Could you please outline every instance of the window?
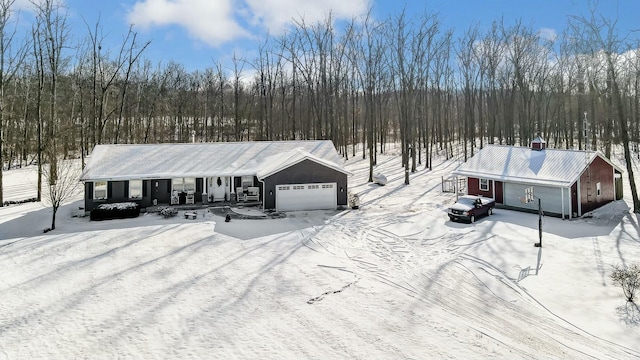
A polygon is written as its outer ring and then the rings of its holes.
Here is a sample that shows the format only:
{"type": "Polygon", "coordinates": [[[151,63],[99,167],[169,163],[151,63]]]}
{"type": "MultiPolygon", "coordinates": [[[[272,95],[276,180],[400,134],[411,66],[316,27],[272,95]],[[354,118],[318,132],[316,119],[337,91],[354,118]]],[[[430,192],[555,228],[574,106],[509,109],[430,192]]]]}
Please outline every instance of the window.
{"type": "Polygon", "coordinates": [[[194,178],[175,178],[173,179],[172,180],[172,191],[183,192],[191,191],[195,192],[196,186],[196,179],[194,178]]]}
{"type": "Polygon", "coordinates": [[[242,185],[243,189],[246,189],[248,187],[253,186],[253,176],[242,176],[242,185]]]}
{"type": "Polygon", "coordinates": [[[171,183],[172,185],[172,192],[175,191],[182,192],[184,188],[184,179],[182,178],[174,178],[171,183]]]}
{"type": "Polygon", "coordinates": [[[95,182],[94,183],[94,199],[106,199],[107,197],[107,182],[105,181],[97,181],[95,182]]]}
{"type": "Polygon", "coordinates": [[[196,188],[196,179],[194,178],[184,178],[184,191],[190,191],[195,192],[196,188]]]}
{"type": "Polygon", "coordinates": [[[601,183],[599,182],[597,183],[596,184],[596,195],[597,197],[601,196],[601,183]]]}
{"type": "Polygon", "coordinates": [[[479,179],[479,189],[482,191],[488,191],[489,189],[489,180],[487,179],[479,179]]]}
{"type": "Polygon", "coordinates": [[[142,196],[142,180],[129,180],[129,198],[141,198],[142,196]]]}

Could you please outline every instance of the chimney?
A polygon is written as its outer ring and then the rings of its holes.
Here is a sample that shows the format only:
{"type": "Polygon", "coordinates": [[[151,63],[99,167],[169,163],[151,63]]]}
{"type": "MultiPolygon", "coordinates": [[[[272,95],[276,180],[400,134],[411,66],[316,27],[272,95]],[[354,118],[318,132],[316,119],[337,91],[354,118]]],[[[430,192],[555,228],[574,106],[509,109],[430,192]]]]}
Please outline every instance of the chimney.
{"type": "Polygon", "coordinates": [[[546,141],[544,140],[539,136],[537,137],[531,141],[531,150],[535,150],[538,151],[544,150],[546,147],[546,141]]]}

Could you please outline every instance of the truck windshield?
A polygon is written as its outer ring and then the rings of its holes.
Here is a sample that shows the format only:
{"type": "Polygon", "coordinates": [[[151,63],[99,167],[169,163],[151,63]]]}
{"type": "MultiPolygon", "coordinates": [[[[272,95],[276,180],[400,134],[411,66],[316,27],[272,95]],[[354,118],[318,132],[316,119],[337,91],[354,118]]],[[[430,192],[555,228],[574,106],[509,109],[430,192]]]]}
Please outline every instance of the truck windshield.
{"type": "Polygon", "coordinates": [[[474,199],[466,198],[459,198],[458,203],[464,204],[465,205],[474,206],[474,199]]]}

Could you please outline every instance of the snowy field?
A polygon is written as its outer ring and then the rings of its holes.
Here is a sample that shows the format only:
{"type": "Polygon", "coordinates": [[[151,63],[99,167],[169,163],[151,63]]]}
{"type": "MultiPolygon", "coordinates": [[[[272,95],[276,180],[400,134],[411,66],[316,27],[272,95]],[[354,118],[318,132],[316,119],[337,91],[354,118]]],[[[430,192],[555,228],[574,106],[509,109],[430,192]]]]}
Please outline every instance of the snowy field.
{"type": "MultiPolygon", "coordinates": [[[[591,218],[568,220],[544,217],[543,248],[536,248],[538,215],[497,209],[492,217],[481,218],[473,225],[449,222],[445,211],[455,195],[441,192],[441,177],[449,174],[460,162],[437,160],[432,171],[421,168],[411,175],[411,185],[405,186],[398,154],[386,155],[379,156],[376,170],[386,174],[389,183],[383,187],[367,183],[368,161],[358,156],[347,161],[350,189],[361,197],[360,210],[293,212],[283,219],[225,221],[220,217],[200,210],[197,220],[186,220],[182,215],[168,219],[150,214],[133,219],[94,222],[75,216],[81,199],[61,207],[55,231],[44,234],[42,230],[50,226],[51,210],[42,204],[32,203],[0,207],[0,359],[455,359],[627,359],[640,357],[640,308],[625,301],[622,291],[609,280],[610,266],[640,261],[640,217],[630,212],[629,186],[625,176],[625,199],[596,210],[591,218]]],[[[34,197],[35,169],[5,171],[5,201],[34,197]]]]}

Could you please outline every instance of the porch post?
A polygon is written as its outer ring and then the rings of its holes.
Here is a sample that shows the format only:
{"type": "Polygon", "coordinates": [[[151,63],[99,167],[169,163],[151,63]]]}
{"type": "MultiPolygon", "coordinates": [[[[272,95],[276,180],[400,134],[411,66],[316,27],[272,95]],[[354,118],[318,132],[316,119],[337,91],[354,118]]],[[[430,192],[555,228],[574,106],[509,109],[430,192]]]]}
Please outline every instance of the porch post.
{"type": "Polygon", "coordinates": [[[563,221],[565,218],[565,212],[564,195],[564,188],[562,187],[560,187],[561,197],[561,201],[562,217],[563,221]]]}
{"type": "Polygon", "coordinates": [[[208,200],[209,193],[208,180],[209,179],[208,177],[204,177],[203,180],[203,188],[202,192],[207,194],[207,202],[208,200]]]}

